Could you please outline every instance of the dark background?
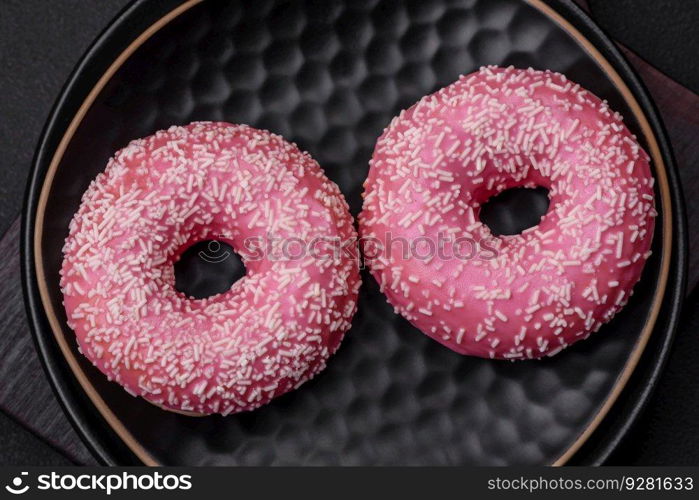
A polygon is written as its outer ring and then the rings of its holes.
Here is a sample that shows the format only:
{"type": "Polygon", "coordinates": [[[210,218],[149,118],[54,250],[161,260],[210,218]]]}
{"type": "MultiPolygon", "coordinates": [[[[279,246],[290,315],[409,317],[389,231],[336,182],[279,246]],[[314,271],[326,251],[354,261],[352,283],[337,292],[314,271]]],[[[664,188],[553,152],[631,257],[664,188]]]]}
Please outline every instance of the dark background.
{"type": "MultiPolygon", "coordinates": [[[[4,233],[20,211],[25,183],[34,149],[48,112],[73,67],[91,42],[129,0],[0,0],[0,151],[0,234],[4,233]]],[[[619,465],[699,465],[699,459],[699,328],[699,294],[692,293],[686,304],[685,313],[668,366],[645,413],[609,462],[619,465]]],[[[594,19],[614,38],[629,47],[656,67],[698,94],[699,91],[699,0],[589,0],[594,19]]],[[[69,460],[0,411],[0,464],[34,464],[39,465],[68,464],[69,460]]],[[[699,168],[699,165],[681,165],[680,168],[699,168]]]]}

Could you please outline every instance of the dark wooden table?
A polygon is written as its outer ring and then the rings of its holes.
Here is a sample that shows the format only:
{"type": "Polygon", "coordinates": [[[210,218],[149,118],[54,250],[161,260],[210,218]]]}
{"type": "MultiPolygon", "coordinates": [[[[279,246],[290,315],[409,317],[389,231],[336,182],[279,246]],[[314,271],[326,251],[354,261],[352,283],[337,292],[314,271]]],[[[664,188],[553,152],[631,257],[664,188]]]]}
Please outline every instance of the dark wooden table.
{"type": "MultiPolygon", "coordinates": [[[[83,444],[64,415],[46,379],[34,349],[26,319],[21,289],[19,258],[19,218],[12,223],[0,240],[0,253],[4,258],[0,263],[0,319],[4,332],[0,339],[0,408],[23,424],[33,432],[64,453],[69,459],[78,463],[93,464],[95,460],[83,444]]],[[[666,76],[626,48],[621,48],[638,71],[653,97],[667,128],[675,153],[685,194],[689,224],[690,252],[688,290],[690,294],[695,289],[699,278],[699,96],[666,76]]]]}

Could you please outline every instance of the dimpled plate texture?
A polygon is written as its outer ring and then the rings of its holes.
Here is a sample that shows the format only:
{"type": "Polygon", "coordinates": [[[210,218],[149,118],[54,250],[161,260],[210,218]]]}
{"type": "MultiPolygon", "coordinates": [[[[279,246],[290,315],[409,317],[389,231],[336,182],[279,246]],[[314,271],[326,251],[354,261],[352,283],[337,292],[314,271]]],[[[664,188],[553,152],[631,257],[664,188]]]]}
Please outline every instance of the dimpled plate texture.
{"type": "MultiPolygon", "coordinates": [[[[245,123],[281,134],[312,154],[346,195],[354,216],[360,211],[362,186],[375,141],[394,115],[426,95],[485,64],[559,70],[607,100],[626,117],[631,130],[638,131],[628,108],[610,80],[574,39],[534,7],[520,0],[291,0],[209,1],[190,8],[158,32],[131,56],[100,93],[67,147],[48,200],[43,251],[51,298],[61,320],[65,322],[58,283],[62,243],[82,194],[113,152],[132,140],[168,126],[198,120],[220,120],[245,123]]],[[[90,379],[120,421],[156,460],[165,464],[433,464],[550,464],[567,451],[593,419],[613,388],[645,324],[659,270],[659,226],[656,231],[655,255],[648,263],[641,286],[627,308],[597,334],[553,358],[537,362],[496,362],[459,356],[429,339],[392,311],[372,278],[365,272],[359,309],[350,332],[325,372],[301,388],[252,413],[226,417],[191,418],[160,410],[109,382],[83,358],[79,358],[90,379]]],[[[64,326],[74,348],[73,334],[64,326]]]]}

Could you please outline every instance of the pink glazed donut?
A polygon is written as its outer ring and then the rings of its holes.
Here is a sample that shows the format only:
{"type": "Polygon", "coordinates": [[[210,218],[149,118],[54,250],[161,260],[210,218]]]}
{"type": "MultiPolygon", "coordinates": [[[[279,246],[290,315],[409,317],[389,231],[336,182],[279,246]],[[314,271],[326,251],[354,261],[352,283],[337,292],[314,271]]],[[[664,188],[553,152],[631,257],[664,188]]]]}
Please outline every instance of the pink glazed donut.
{"type": "Polygon", "coordinates": [[[429,336],[460,354],[502,359],[526,359],[552,355],[597,330],[625,305],[650,253],[656,211],[648,156],[608,104],[558,73],[488,66],[422,99],[393,120],[376,145],[365,186],[364,205],[359,221],[366,263],[396,311],[429,336]],[[550,207],[539,224],[517,235],[495,237],[479,219],[480,205],[507,188],[539,186],[549,189],[550,207]]]}
{"type": "Polygon", "coordinates": [[[69,326],[75,331],[81,351],[99,370],[131,392],[167,409],[204,414],[226,414],[254,409],[293,389],[324,369],[327,358],[336,351],[353,318],[360,281],[356,256],[333,251],[333,242],[357,239],[344,197],[311,157],[277,135],[242,125],[202,122],[158,132],[149,137],[133,141],[115,155],[85,193],[65,243],[61,284],[69,326]],[[174,263],[191,244],[208,239],[226,241],[242,257],[247,274],[227,292],[200,300],[190,299],[175,289],[174,263]],[[313,253],[295,247],[286,254],[266,251],[266,242],[291,239],[298,245],[321,241],[313,253]]]}

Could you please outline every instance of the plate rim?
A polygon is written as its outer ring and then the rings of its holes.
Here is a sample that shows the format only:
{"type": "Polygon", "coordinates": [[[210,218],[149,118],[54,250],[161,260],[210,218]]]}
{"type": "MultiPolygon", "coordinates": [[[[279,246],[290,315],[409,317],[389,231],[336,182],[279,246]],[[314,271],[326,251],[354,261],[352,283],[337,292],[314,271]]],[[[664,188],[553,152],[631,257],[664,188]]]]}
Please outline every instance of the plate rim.
{"type": "MultiPolygon", "coordinates": [[[[115,463],[109,452],[85,424],[68,400],[66,393],[55,371],[62,360],[68,364],[70,374],[78,381],[82,390],[104,421],[138,459],[147,465],[160,464],[131,433],[113,412],[88,379],[70,348],[63,329],[48,298],[48,284],[44,278],[41,243],[45,205],[59,163],[73,135],[104,86],[128,58],[155,33],[181,14],[199,4],[204,0],[167,1],[171,8],[150,0],[135,0],[122,11],[96,40],[77,66],[60,95],[42,133],[33,163],[25,197],[21,239],[23,287],[32,333],[47,375],[65,412],[93,453],[106,463],[115,463]],[[93,85],[87,85],[89,92],[79,100],[80,106],[63,124],[58,121],[59,115],[65,114],[66,100],[76,94],[76,85],[85,79],[83,74],[99,55],[109,55],[106,45],[119,27],[123,28],[129,18],[149,6],[161,13],[153,23],[138,31],[132,27],[127,31],[131,33],[130,42],[115,55],[93,85]],[[62,358],[49,363],[48,344],[44,335],[49,336],[58,345],[62,358]],[[47,143],[50,135],[61,137],[53,149],[47,143]],[[41,323],[47,323],[54,336],[44,333],[41,323]]],[[[569,13],[597,31],[598,41],[594,43],[556,9],[542,0],[522,0],[538,10],[572,37],[594,59],[622,95],[638,122],[654,161],[654,171],[660,193],[663,223],[660,274],[646,322],[612,388],[584,429],[559,458],[549,465],[562,465],[568,462],[590,437],[606,417],[634,372],[655,327],[660,309],[666,303],[671,263],[675,248],[683,257],[687,248],[676,248],[673,242],[677,235],[682,246],[682,195],[677,193],[676,168],[666,136],[646,91],[635,74],[612,43],[582,11],[569,13]],[[623,79],[612,63],[597,48],[602,42],[626,75],[623,79]],[[679,203],[681,212],[678,219],[675,208],[679,203]],[[674,234],[679,222],[680,234],[674,234]],[[636,87],[634,93],[628,85],[636,87]]],[[[667,346],[671,342],[677,323],[676,317],[666,327],[667,346]]],[[[681,283],[679,289],[684,290],[684,268],[680,265],[678,272],[681,283]]],[[[648,393],[641,395],[639,407],[647,401],[648,393]]],[[[657,361],[660,368],[668,356],[664,355],[657,361]]],[[[635,418],[636,414],[629,419],[628,428],[635,418]]],[[[570,4],[567,0],[556,2],[570,4]]]]}

